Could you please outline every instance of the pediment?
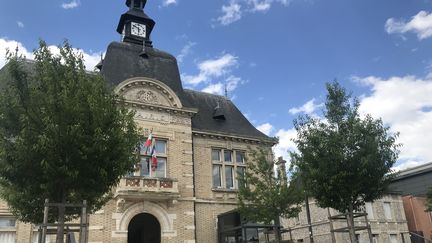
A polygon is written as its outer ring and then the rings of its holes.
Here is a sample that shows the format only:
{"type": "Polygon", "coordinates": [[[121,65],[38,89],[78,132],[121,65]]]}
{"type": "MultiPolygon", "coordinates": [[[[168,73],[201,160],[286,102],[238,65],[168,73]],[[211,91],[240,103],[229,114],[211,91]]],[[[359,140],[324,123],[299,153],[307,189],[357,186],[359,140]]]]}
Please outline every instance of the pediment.
{"type": "Polygon", "coordinates": [[[176,108],[182,108],[182,104],[177,96],[168,86],[161,82],[157,80],[146,78],[131,78],[133,79],[128,79],[119,84],[116,88],[115,91],[118,95],[122,96],[126,101],[130,101],[136,103],[142,103],[142,104],[176,108]]]}

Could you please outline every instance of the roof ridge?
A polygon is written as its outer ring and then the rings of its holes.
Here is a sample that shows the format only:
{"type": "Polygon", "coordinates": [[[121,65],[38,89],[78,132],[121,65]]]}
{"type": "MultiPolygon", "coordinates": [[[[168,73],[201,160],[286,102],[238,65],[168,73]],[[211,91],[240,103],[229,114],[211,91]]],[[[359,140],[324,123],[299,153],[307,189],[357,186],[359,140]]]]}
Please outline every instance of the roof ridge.
{"type": "Polygon", "coordinates": [[[213,96],[219,97],[225,99],[225,100],[230,101],[230,100],[225,97],[226,96],[210,93],[206,92],[197,90],[189,89],[184,88],[184,91],[189,91],[202,94],[213,96]]]}

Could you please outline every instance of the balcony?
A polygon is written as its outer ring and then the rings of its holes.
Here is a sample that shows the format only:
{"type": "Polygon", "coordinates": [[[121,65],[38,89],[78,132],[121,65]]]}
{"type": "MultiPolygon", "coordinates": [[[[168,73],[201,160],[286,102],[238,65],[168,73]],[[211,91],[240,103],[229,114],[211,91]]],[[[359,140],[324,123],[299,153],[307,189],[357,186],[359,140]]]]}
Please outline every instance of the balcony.
{"type": "Polygon", "coordinates": [[[130,176],[121,179],[119,184],[115,190],[114,197],[132,200],[142,199],[159,200],[172,200],[177,198],[180,196],[178,188],[178,184],[177,180],[168,178],[153,178],[137,176],[130,176]]]}

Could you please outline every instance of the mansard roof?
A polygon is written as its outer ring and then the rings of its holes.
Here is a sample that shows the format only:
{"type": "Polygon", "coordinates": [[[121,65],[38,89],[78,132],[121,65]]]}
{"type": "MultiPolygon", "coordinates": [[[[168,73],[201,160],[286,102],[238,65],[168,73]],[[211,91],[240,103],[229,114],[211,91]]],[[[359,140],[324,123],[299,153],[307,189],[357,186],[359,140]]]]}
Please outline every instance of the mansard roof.
{"type": "Polygon", "coordinates": [[[269,140],[269,137],[258,130],[250,123],[236,106],[229,100],[223,96],[185,89],[185,93],[188,100],[192,107],[197,108],[198,112],[192,119],[192,127],[194,131],[206,132],[251,138],[269,140]],[[217,118],[222,114],[224,119],[217,118]]]}
{"type": "Polygon", "coordinates": [[[181,81],[177,62],[175,57],[167,53],[151,47],[146,48],[147,57],[140,56],[143,47],[140,45],[122,42],[114,42],[109,45],[103,64],[101,71],[102,74],[110,85],[116,86],[125,80],[136,77],[143,77],[157,80],[165,84],[174,91],[182,103],[183,107],[198,109],[198,113],[192,118],[192,129],[195,131],[243,137],[256,139],[269,140],[269,137],[259,131],[251,124],[231,101],[222,96],[205,93],[191,90],[184,90],[181,81]]]}
{"type": "Polygon", "coordinates": [[[190,107],[188,103],[183,103],[186,101],[181,83],[179,71],[176,59],[175,57],[167,53],[154,48],[146,48],[147,57],[139,56],[143,49],[143,46],[124,42],[112,42],[108,47],[106,55],[103,61],[101,72],[109,85],[116,86],[125,80],[136,77],[144,77],[158,80],[162,82],[172,89],[180,99],[182,102],[184,107],[190,107]]]}

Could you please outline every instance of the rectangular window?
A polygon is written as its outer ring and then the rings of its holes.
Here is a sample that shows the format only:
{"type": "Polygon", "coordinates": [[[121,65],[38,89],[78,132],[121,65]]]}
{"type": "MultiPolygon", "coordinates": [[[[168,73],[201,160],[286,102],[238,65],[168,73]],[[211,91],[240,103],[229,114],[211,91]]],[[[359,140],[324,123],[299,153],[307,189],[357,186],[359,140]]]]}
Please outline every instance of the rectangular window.
{"type": "Polygon", "coordinates": [[[17,221],[13,218],[0,218],[0,229],[9,228],[15,228],[16,222],[17,221]]]}
{"type": "Polygon", "coordinates": [[[390,234],[390,243],[398,243],[397,239],[397,235],[395,234],[390,234]]]}
{"type": "Polygon", "coordinates": [[[232,151],[226,150],[224,152],[224,162],[231,163],[232,161],[232,151]]]}
{"type": "Polygon", "coordinates": [[[156,154],[158,155],[162,155],[162,156],[166,155],[166,141],[160,140],[156,140],[155,149],[156,154]]]}
{"type": "Polygon", "coordinates": [[[141,159],[140,166],[140,176],[148,176],[146,177],[150,176],[151,167],[150,166],[150,158],[146,157],[142,157],[141,159]]]}
{"type": "Polygon", "coordinates": [[[213,166],[213,170],[212,174],[213,178],[213,188],[217,188],[234,189],[238,188],[239,184],[238,177],[240,172],[242,175],[246,169],[244,152],[243,151],[219,149],[212,149],[211,153],[211,157],[213,166]]]}
{"type": "Polygon", "coordinates": [[[167,171],[167,140],[155,139],[154,144],[154,149],[150,146],[145,148],[144,144],[140,144],[140,151],[139,172],[135,173],[136,176],[150,177],[154,177],[163,178],[167,176],[166,169],[167,171]],[[152,156],[155,155],[157,159],[157,165],[153,169],[153,163],[152,156]]]}
{"type": "Polygon", "coordinates": [[[245,167],[243,166],[240,167],[239,165],[237,168],[236,180],[237,182],[237,187],[238,189],[241,185],[240,186],[240,182],[239,178],[242,176],[244,176],[245,171],[245,167]]]}
{"type": "Polygon", "coordinates": [[[16,234],[16,230],[15,225],[16,227],[16,220],[13,218],[7,217],[3,217],[1,218],[0,219],[0,242],[5,243],[13,243],[15,242],[16,234]]]}
{"type": "Polygon", "coordinates": [[[157,168],[151,173],[153,173],[153,177],[164,178],[166,177],[166,160],[167,162],[166,158],[158,158],[157,161],[157,168]]]}
{"type": "Polygon", "coordinates": [[[225,184],[227,189],[232,189],[234,188],[234,184],[233,171],[234,166],[225,166],[225,184]]]}
{"type": "Polygon", "coordinates": [[[212,152],[212,161],[215,161],[220,162],[221,160],[220,153],[221,155],[221,150],[217,149],[213,149],[212,152]]]}
{"type": "Polygon", "coordinates": [[[384,213],[387,220],[392,219],[391,205],[390,202],[384,202],[383,205],[384,209],[384,213]]]}
{"type": "Polygon", "coordinates": [[[220,188],[222,187],[221,180],[221,165],[213,165],[213,187],[216,188],[220,188]]]}
{"type": "Polygon", "coordinates": [[[368,215],[367,214],[368,219],[374,219],[374,215],[373,210],[372,203],[368,202],[365,203],[366,212],[368,215]]]}
{"type": "Polygon", "coordinates": [[[236,151],[236,163],[238,163],[243,164],[244,162],[244,152],[238,151],[236,151]]]}

